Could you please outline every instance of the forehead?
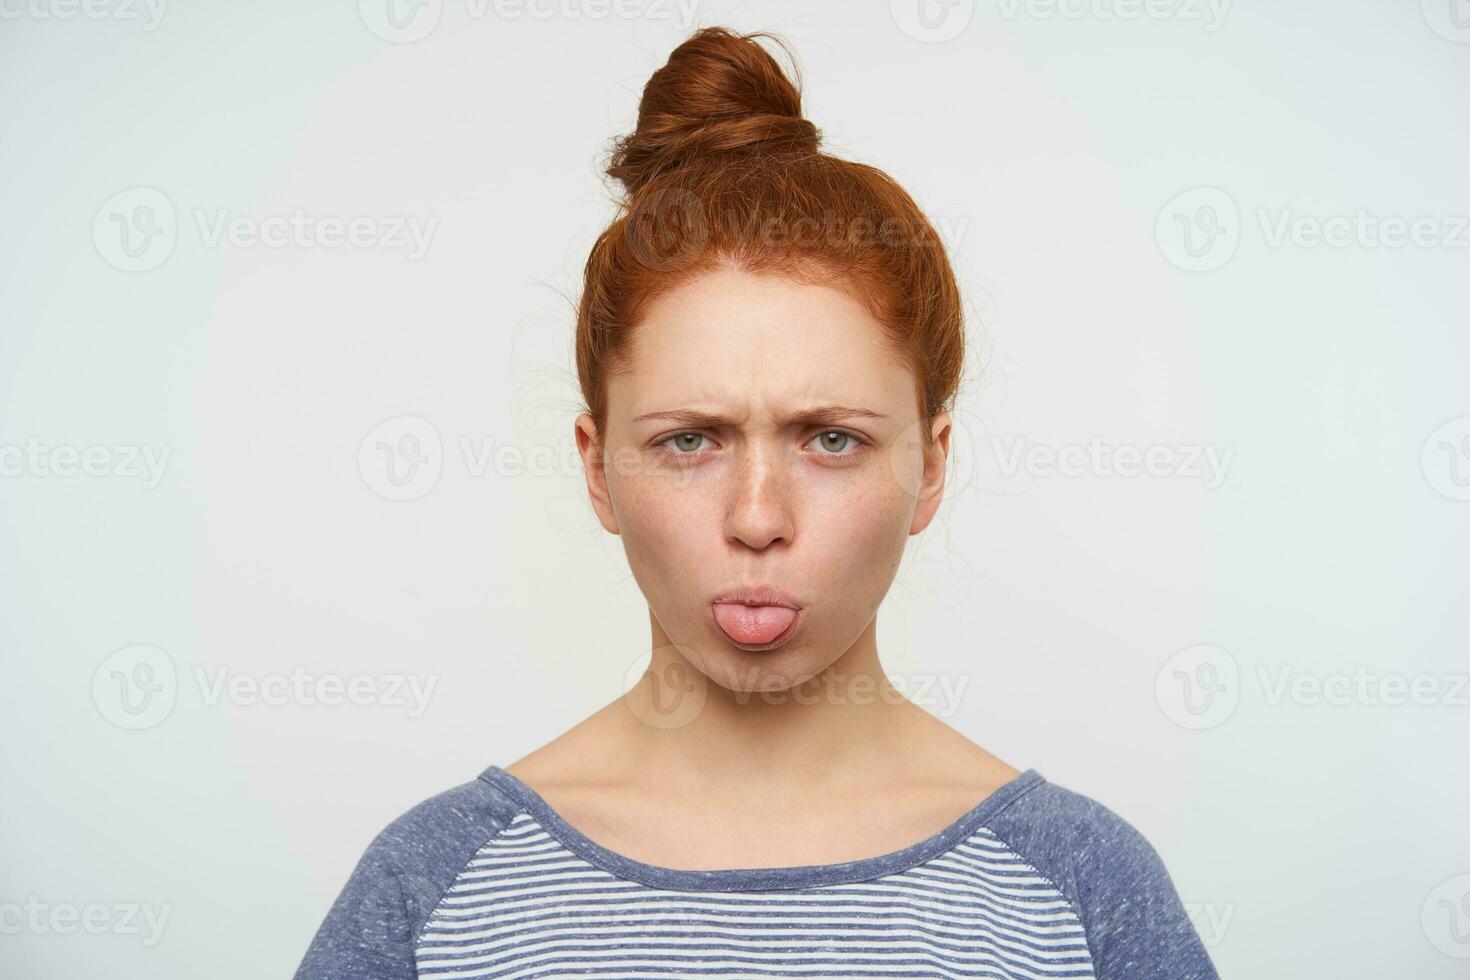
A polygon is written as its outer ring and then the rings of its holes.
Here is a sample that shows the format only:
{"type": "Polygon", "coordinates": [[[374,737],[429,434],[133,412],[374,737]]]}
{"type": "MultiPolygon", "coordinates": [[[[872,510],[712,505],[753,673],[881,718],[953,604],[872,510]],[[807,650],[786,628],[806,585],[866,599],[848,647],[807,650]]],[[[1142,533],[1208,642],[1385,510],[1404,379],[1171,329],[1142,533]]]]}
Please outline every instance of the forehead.
{"type": "Polygon", "coordinates": [[[781,275],[757,274],[725,267],[707,272],[654,298],[634,332],[626,374],[620,377],[622,410],[634,416],[647,411],[700,403],[751,407],[755,402],[779,407],[823,400],[897,412],[916,395],[912,373],[885,345],[883,329],[858,299],[839,287],[798,281],[781,275]]]}

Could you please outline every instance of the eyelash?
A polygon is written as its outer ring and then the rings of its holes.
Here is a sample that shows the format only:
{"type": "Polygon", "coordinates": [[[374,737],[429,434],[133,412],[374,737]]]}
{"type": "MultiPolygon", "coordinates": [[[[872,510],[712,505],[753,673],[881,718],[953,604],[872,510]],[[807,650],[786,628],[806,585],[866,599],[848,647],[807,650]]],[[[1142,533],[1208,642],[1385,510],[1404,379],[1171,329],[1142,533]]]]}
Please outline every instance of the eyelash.
{"type": "MultiPolygon", "coordinates": [[[[813,439],[831,433],[838,433],[846,436],[860,447],[849,452],[834,453],[830,452],[820,453],[821,455],[836,459],[841,459],[857,455],[862,447],[870,444],[869,440],[853,431],[840,428],[828,428],[814,434],[813,439]]],[[[696,435],[708,439],[709,437],[700,432],[689,430],[670,434],[653,445],[666,456],[693,458],[699,456],[699,451],[682,452],[669,447],[669,443],[684,436],[696,435]]]]}

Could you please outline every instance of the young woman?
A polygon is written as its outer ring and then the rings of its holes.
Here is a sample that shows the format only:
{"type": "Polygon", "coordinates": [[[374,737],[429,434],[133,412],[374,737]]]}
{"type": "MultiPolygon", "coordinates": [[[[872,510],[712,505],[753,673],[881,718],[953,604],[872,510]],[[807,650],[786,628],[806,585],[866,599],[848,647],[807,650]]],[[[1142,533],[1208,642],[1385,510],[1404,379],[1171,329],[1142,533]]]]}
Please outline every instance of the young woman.
{"type": "Polygon", "coordinates": [[[373,840],[306,953],[297,980],[435,977],[981,977],[1210,978],[1217,976],[1156,852],[1134,828],[1099,803],[1003,762],[898,693],[881,667],[874,618],[910,537],[924,530],[939,507],[964,344],[960,297],[944,251],[911,198],[880,170],[820,153],[818,131],[802,116],[798,89],[754,36],[708,27],[683,42],[645,86],[636,131],[617,142],[608,172],[627,189],[618,217],[597,241],[586,264],[575,351],[587,410],[575,422],[591,503],[607,531],[618,535],[650,610],[653,656],[640,683],[548,745],[415,806],[373,840]]]}

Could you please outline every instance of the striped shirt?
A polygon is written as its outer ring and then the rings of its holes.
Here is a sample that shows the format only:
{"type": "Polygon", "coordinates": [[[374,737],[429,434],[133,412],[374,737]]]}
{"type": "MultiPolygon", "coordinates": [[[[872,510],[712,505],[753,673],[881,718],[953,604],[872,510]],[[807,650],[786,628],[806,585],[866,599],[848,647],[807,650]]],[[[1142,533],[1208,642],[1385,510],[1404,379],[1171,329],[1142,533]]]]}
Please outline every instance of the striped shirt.
{"type": "Polygon", "coordinates": [[[1051,783],[1033,769],[1018,775],[943,830],[919,843],[881,856],[836,864],[710,871],[678,870],[639,862],[602,847],[569,825],[533,788],[493,764],[477,779],[428,799],[393,822],[371,843],[310,945],[295,980],[538,978],[955,977],[1219,980],[1156,851],[1130,824],[1095,801],[1051,783]]]}

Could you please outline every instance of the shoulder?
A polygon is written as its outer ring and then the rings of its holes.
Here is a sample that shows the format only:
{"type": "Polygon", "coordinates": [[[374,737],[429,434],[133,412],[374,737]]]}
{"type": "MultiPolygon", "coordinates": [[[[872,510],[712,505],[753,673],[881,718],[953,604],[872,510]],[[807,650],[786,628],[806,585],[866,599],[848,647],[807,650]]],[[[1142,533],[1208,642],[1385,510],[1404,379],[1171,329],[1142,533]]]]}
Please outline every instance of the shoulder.
{"type": "Polygon", "coordinates": [[[1133,824],[1102,802],[1034,775],[1025,791],[1015,795],[986,826],[989,831],[1028,865],[1037,870],[1064,895],[1082,923],[1099,979],[1169,976],[1173,980],[1216,980],[1216,973],[1158,850],[1133,824]]]}
{"type": "Polygon", "coordinates": [[[522,806],[487,780],[479,777],[435,794],[410,807],[391,821],[367,844],[348,885],[387,893],[388,898],[404,902],[414,937],[456,877],[477,851],[508,825],[522,806]]]}
{"type": "Polygon", "coordinates": [[[1152,845],[1136,827],[1112,809],[1093,798],[1052,782],[1037,774],[1030,782],[1026,791],[1014,797],[990,827],[997,835],[1014,843],[1054,867],[1064,865],[1071,871],[1081,871],[1101,863],[1115,866],[1158,857],[1152,845]]]}
{"type": "Polygon", "coordinates": [[[428,797],[391,820],[367,845],[362,859],[385,868],[429,875],[450,871],[451,878],[484,842],[505,828],[522,806],[484,778],[475,778],[428,797]]]}
{"type": "Polygon", "coordinates": [[[296,974],[297,980],[413,977],[413,947],[425,923],[464,866],[484,844],[505,829],[522,806],[483,778],[476,778],[426,798],[390,821],[369,843],[317,931],[296,974]]]}

